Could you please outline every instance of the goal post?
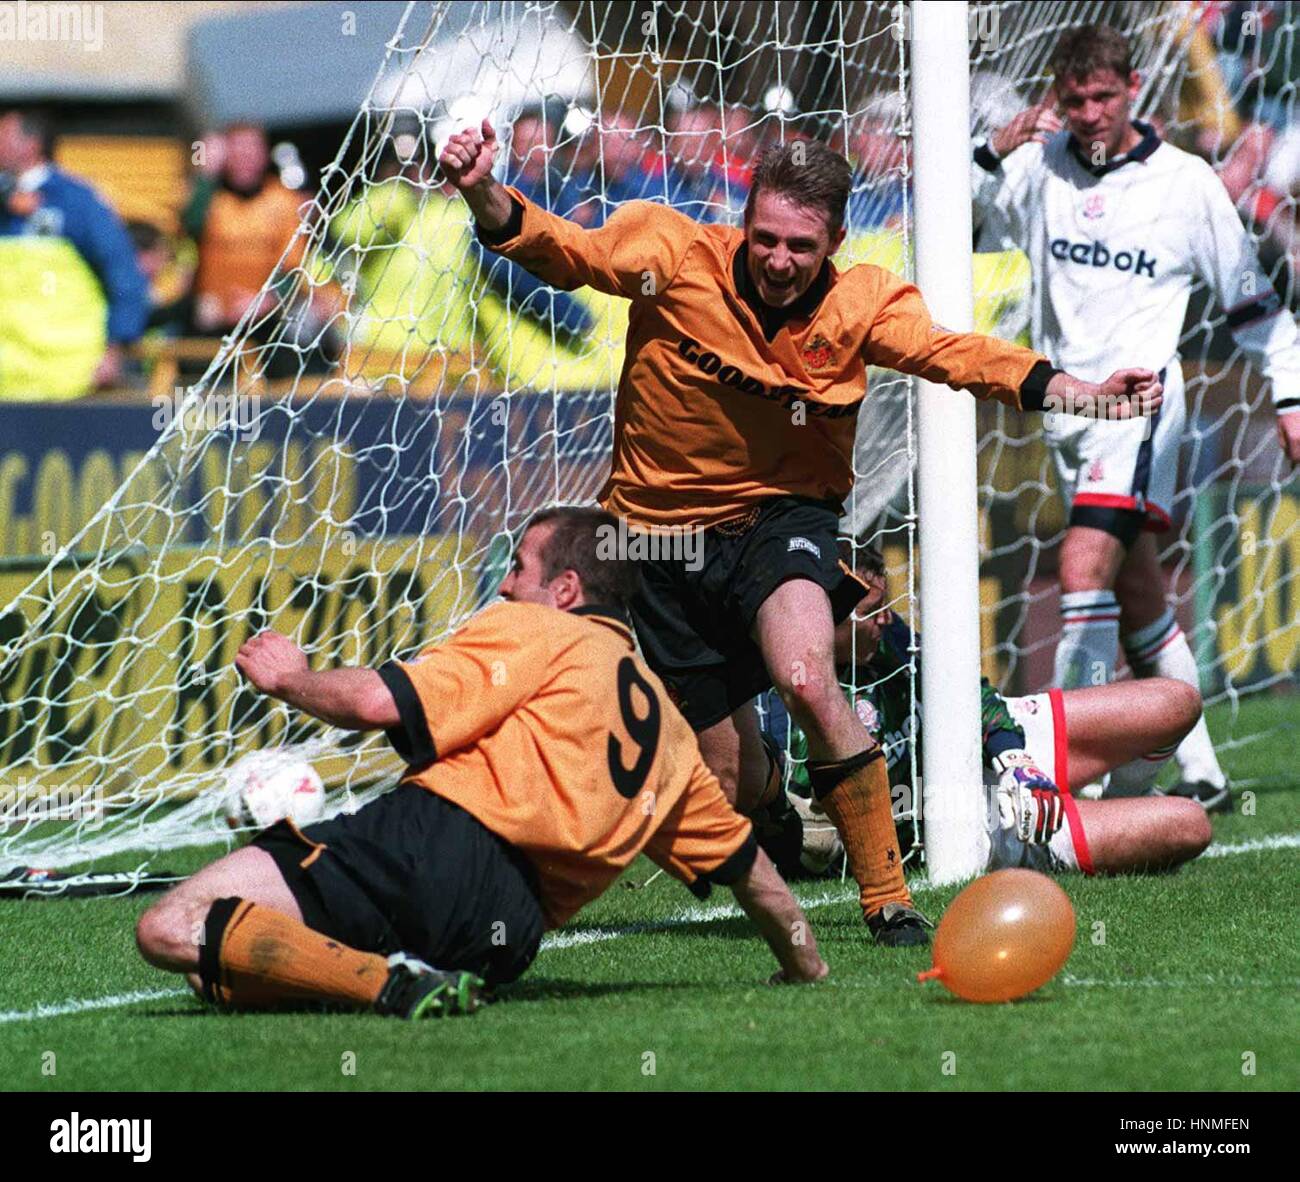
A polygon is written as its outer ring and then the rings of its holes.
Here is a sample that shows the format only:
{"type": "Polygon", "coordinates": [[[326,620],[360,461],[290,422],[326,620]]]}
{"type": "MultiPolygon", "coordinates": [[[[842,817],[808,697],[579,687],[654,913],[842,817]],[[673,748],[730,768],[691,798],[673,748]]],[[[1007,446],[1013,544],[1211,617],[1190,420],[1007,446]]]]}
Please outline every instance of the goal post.
{"type": "MultiPolygon", "coordinates": [[[[943,885],[975,876],[981,869],[979,838],[983,822],[980,685],[979,564],[975,405],[972,399],[933,382],[917,382],[921,655],[925,684],[921,695],[922,805],[930,880],[943,885]]],[[[974,323],[971,253],[971,184],[967,160],[970,152],[968,6],[965,0],[916,0],[910,14],[917,281],[934,321],[959,331],[971,331],[974,323]]]]}

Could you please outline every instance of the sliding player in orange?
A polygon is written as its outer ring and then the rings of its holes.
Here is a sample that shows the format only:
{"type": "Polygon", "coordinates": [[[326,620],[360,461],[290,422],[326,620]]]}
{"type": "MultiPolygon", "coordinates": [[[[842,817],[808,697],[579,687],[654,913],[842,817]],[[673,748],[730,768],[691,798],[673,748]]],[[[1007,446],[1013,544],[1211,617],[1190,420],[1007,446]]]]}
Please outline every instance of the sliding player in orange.
{"type": "Polygon", "coordinates": [[[137,941],[146,961],[185,975],[205,999],[228,1008],[258,1008],[315,999],[410,1018],[473,1011],[484,987],[513,981],[533,962],[544,930],[557,927],[606,889],[641,852],[704,898],[711,882],[728,885],[778,957],[780,982],[816,981],[828,972],[797,903],[703,762],[691,730],[634,651],[625,605],[637,582],[635,565],[601,555],[602,534],[618,526],[603,510],[569,507],[537,514],[523,535],[501,593],[506,600],[476,614],[445,643],[424,651],[414,661],[312,672],[300,648],[274,632],[263,632],[241,647],[236,665],[258,689],[344,730],[383,730],[409,766],[400,786],[354,813],[302,829],[284,820],[171,891],[139,919],[137,941]]]}
{"type": "Polygon", "coordinates": [[[591,232],[543,210],[490,175],[498,142],[486,120],[479,129],[452,135],[439,162],[474,214],[480,240],[559,289],[589,287],[631,300],[626,356],[616,401],[612,471],[599,499],[637,529],[682,528],[703,531],[702,556],[646,562],[632,617],[648,663],[663,679],[698,736],[703,756],[741,812],[759,811],[779,793],[779,779],[762,745],[751,702],[773,683],[809,740],[813,789],[843,836],[866,920],[878,943],[925,943],[924,918],[912,906],[895,842],[886,772],[879,751],[839,691],[833,659],[833,628],[863,593],[837,560],[835,545],[840,510],[853,482],[852,447],[869,365],[879,365],[950,384],[1021,409],[1103,410],[1120,418],[1146,412],[1159,404],[1159,382],[1150,370],[1124,370],[1098,385],[1076,381],[1024,347],[933,325],[917,289],[880,268],[860,265],[840,273],[829,260],[840,245],[852,174],[845,159],[818,142],[795,142],[765,153],[756,166],[742,229],[697,223],[664,205],[630,201],[591,232]]]}

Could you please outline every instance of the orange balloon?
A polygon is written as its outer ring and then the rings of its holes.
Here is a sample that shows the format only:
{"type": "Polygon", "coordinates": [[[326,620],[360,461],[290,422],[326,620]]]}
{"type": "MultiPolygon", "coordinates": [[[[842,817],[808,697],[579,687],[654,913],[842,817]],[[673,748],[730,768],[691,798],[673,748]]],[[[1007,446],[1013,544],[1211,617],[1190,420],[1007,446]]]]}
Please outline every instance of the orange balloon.
{"type": "Polygon", "coordinates": [[[933,968],[918,975],[918,980],[937,979],[954,995],[973,1002],[998,1002],[1022,997],[1054,978],[1068,959],[1076,937],[1076,918],[1070,900],[1058,884],[1042,873],[1025,869],[1003,869],[981,877],[960,892],[940,920],[933,946],[933,968]]]}

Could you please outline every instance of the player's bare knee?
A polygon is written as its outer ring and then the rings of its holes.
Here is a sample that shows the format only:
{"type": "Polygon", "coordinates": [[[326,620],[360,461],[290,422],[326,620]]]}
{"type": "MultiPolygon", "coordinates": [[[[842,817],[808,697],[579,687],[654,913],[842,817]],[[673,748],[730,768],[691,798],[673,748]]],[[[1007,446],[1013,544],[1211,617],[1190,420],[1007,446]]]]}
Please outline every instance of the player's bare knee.
{"type": "Polygon", "coordinates": [[[153,966],[171,971],[189,971],[197,968],[203,920],[197,909],[184,901],[171,901],[164,899],[143,914],[136,924],[136,942],[142,957],[153,966]]]}
{"type": "Polygon", "coordinates": [[[1180,861],[1189,860],[1198,856],[1209,846],[1213,836],[1211,823],[1203,807],[1194,801],[1186,800],[1176,801],[1181,807],[1179,820],[1178,833],[1181,857],[1180,861]]]}
{"type": "Polygon", "coordinates": [[[1188,683],[1171,679],[1167,693],[1169,698],[1172,724],[1179,738],[1191,731],[1202,715],[1203,703],[1199,690],[1188,683]]]}
{"type": "Polygon", "coordinates": [[[1059,579],[1061,591],[1068,594],[1078,592],[1107,589],[1112,581],[1111,568],[1112,564],[1107,555],[1083,543],[1070,544],[1070,536],[1068,532],[1059,560],[1059,579]]]}
{"type": "Polygon", "coordinates": [[[824,674],[811,663],[795,662],[795,668],[786,676],[777,679],[776,687],[782,700],[795,722],[807,732],[820,734],[827,731],[836,708],[843,700],[837,680],[824,674]]]}

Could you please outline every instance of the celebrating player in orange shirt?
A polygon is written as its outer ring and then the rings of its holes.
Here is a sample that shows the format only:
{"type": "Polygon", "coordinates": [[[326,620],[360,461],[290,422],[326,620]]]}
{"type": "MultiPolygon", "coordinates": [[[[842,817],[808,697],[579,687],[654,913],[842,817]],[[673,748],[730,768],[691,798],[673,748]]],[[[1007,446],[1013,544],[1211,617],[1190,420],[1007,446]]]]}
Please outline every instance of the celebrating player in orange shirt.
{"type": "Polygon", "coordinates": [[[600,509],[567,507],[540,512],[524,532],[498,602],[475,615],[444,644],[427,649],[413,661],[315,672],[298,646],[274,632],[263,632],[241,647],[236,664],[257,688],[335,726],[356,730],[383,729],[409,766],[400,786],[354,813],[300,829],[284,820],[176,888],[142,916],[136,933],[141,953],[154,966],[185,974],[205,999],[235,1009],[323,999],[404,1017],[436,1016],[475,1009],[482,987],[513,981],[532,963],[545,929],[557,927],[605,890],[641,852],[704,898],[712,882],[729,886],[779,959],[778,981],[816,981],[828,971],[797,903],[701,759],[694,734],[635,651],[625,606],[637,583],[635,564],[603,554],[603,537],[618,521],[600,509]]]}
{"type": "Polygon", "coordinates": [[[841,272],[829,261],[842,242],[852,172],[844,158],[818,142],[794,141],[759,157],[741,229],[701,224],[666,206],[630,201],[593,231],[551,214],[491,177],[496,137],[489,121],[452,136],[439,159],[445,175],[466,199],[484,243],[560,289],[586,286],[631,300],[626,356],[616,399],[612,469],[600,501],[636,528],[702,530],[702,556],[648,561],[631,611],[643,650],[698,734],[703,756],[741,812],[754,813],[778,798],[780,778],[761,741],[751,700],[773,683],[808,738],[812,789],[842,835],[868,927],[882,945],[925,943],[924,917],[912,907],[895,841],[887,777],[880,751],[839,691],[833,659],[833,629],[864,592],[835,554],[838,517],[853,480],[852,448],[869,365],[880,365],[969,390],[1020,409],[1056,409],[1126,418],[1158,407],[1161,386],[1150,370],[1121,370],[1099,385],[1076,381],[1027,348],[933,324],[917,289],[877,266],[856,266],[841,272]]]}

